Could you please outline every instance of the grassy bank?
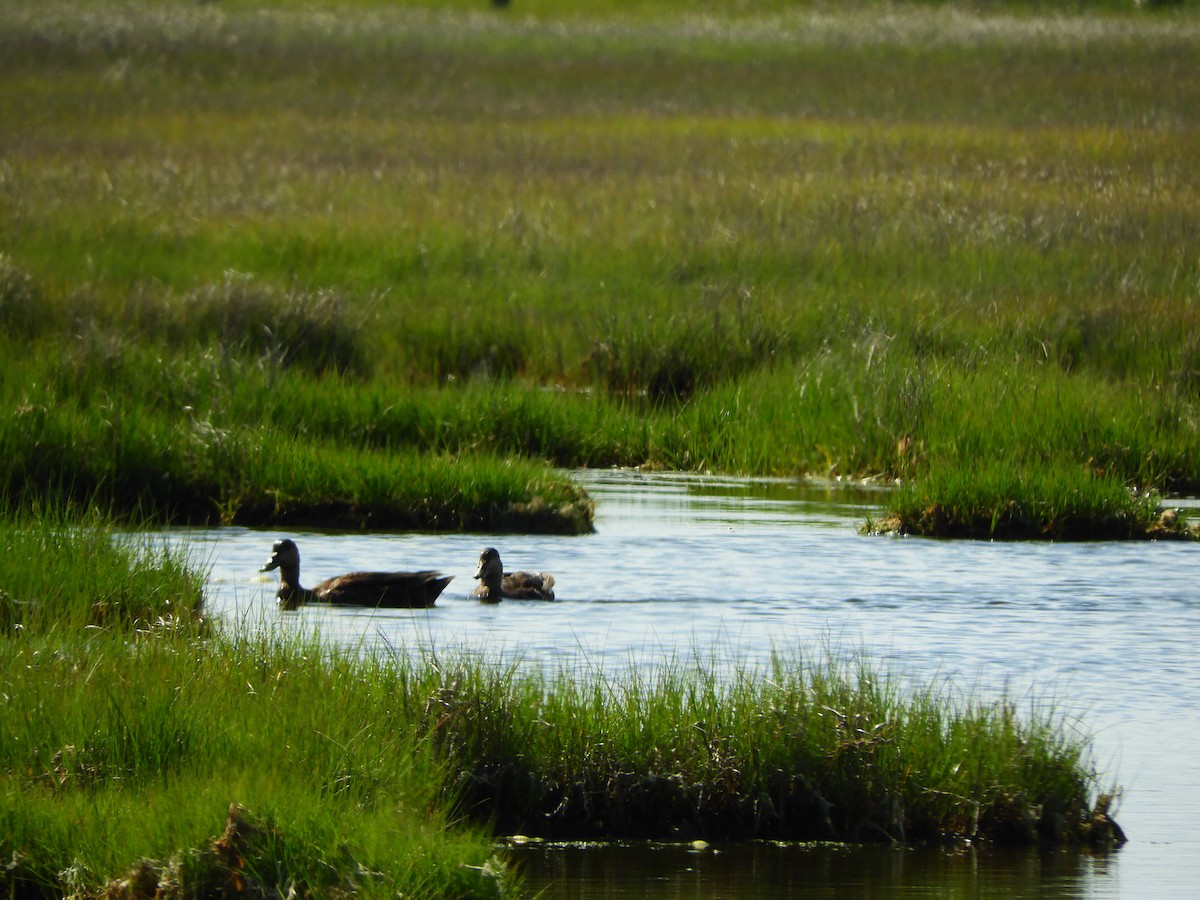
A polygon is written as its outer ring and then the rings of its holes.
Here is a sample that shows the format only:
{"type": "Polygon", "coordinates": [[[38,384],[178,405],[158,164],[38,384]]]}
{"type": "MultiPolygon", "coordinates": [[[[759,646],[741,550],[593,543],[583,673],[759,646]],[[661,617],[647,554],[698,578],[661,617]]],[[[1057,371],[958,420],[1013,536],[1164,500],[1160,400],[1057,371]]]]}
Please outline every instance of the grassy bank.
{"type": "Polygon", "coordinates": [[[125,543],[100,522],[87,529],[53,528],[40,520],[0,523],[0,578],[6,619],[0,637],[0,850],[6,862],[0,882],[10,897],[191,896],[225,893],[396,896],[519,896],[520,889],[492,841],[513,832],[559,838],[770,839],[1113,846],[1125,839],[1109,815],[1113,793],[1090,763],[1087,740],[1050,713],[958,699],[946,689],[904,689],[859,660],[777,658],[768,670],[719,675],[702,663],[667,664],[658,674],[529,672],[512,663],[449,657],[417,659],[331,646],[314,636],[238,636],[209,628],[196,603],[198,579],[169,552],[125,543]]]}
{"type": "Polygon", "coordinates": [[[1188,161],[1197,157],[1199,21],[1189,5],[1152,12],[1110,3],[973,8],[951,4],[718,6],[700,16],[669,4],[571,6],[545,0],[510,8],[355,2],[331,15],[285,3],[14,2],[0,10],[0,114],[22,125],[0,134],[0,297],[6,482],[10,495],[63,496],[188,519],[441,528],[587,530],[588,504],[554,467],[621,464],[760,474],[874,476],[915,482],[925,523],[972,535],[1010,509],[1054,508],[1054,517],[1016,535],[1094,535],[1140,534],[1145,492],[1195,491],[1200,483],[1200,355],[1194,227],[1200,200],[1188,161]],[[1061,492],[1081,486],[1124,508],[1070,502],[1061,492]],[[995,476],[977,487],[970,475],[983,465],[995,476]]]}
{"type": "Polygon", "coordinates": [[[379,690],[401,685],[401,676],[379,677],[379,667],[329,657],[314,646],[240,645],[108,634],[15,644],[4,656],[6,685],[0,847],[12,864],[4,873],[13,896],[115,895],[136,897],[288,892],[382,896],[504,896],[506,874],[484,829],[454,822],[451,806],[439,797],[441,762],[422,748],[418,730],[395,714],[393,702],[379,690]]]}

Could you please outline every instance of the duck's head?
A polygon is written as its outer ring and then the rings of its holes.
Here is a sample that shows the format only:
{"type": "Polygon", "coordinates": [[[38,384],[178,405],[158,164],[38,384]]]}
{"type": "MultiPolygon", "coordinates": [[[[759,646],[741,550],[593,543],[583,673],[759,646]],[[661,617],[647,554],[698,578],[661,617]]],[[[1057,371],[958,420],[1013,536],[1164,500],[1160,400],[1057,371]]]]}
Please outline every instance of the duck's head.
{"type": "Polygon", "coordinates": [[[293,568],[298,568],[300,559],[298,549],[294,541],[290,539],[283,539],[274,543],[271,556],[265,564],[261,567],[260,572],[266,572],[278,568],[288,569],[293,568]]]}
{"type": "Polygon", "coordinates": [[[484,550],[480,556],[474,578],[484,583],[503,577],[503,568],[500,556],[496,549],[489,547],[484,550]]]}

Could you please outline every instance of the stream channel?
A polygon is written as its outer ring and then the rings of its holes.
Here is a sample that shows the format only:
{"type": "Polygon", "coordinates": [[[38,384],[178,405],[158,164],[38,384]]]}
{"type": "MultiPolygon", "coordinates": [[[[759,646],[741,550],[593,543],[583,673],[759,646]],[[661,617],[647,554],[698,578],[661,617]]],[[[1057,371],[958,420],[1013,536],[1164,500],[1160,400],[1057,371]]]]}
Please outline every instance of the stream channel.
{"type": "Polygon", "coordinates": [[[228,628],[319,628],[324,636],[366,647],[473,654],[590,674],[699,658],[706,666],[756,667],[778,652],[816,658],[865,656],[873,670],[920,686],[943,685],[964,698],[1012,700],[1020,711],[1046,705],[1092,740],[1093,760],[1105,783],[1123,790],[1115,816],[1130,842],[1114,852],[899,849],[890,847],[789,846],[755,843],[697,849],[687,845],[575,846],[529,843],[508,851],[531,885],[549,898],[941,897],[1200,898],[1200,546],[1188,542],[1010,543],[865,536],[858,529],[884,502],[882,490],[855,486],[612,471],[581,471],[575,475],[597,501],[596,534],[581,536],[273,533],[240,529],[187,529],[170,533],[209,574],[208,605],[228,628]],[[456,576],[434,609],[382,611],[309,607],[287,615],[274,610],[275,573],[258,574],[274,539],[296,538],[306,585],[351,570],[436,568],[456,576]],[[500,549],[506,568],[552,571],[559,602],[483,605],[467,600],[478,552],[490,544],[500,549]]]}

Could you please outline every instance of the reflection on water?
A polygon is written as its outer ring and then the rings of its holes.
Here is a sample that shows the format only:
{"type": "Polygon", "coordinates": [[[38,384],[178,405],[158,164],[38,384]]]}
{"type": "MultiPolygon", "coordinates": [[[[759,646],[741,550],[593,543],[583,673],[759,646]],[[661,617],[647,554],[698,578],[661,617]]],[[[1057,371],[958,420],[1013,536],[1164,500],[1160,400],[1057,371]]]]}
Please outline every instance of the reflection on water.
{"type": "Polygon", "coordinates": [[[981,700],[1008,696],[1022,709],[1049,705],[1095,739],[1095,763],[1107,780],[1126,789],[1117,816],[1132,842],[1109,858],[1051,854],[949,856],[911,851],[742,847],[698,854],[675,848],[572,849],[536,847],[513,851],[543,881],[567,883],[561,897],[622,896],[617,886],[626,875],[640,885],[655,877],[655,894],[718,898],[788,892],[789,878],[803,881],[805,896],[918,896],[1197,897],[1200,861],[1200,657],[1193,649],[1200,630],[1200,546],[1180,543],[1022,544],[863,537],[857,529],[882,498],[878,489],[614,472],[583,472],[578,476],[597,500],[597,534],[582,537],[400,534],[297,534],[306,584],[354,569],[440,569],[456,577],[433,610],[392,611],[310,608],[286,616],[273,609],[274,578],[256,572],[279,534],[230,529],[175,532],[201,564],[210,565],[210,606],[231,628],[307,630],[366,650],[423,654],[460,652],[595,675],[599,671],[698,658],[710,667],[760,668],[775,654],[866,656],[876,668],[919,685],[941,684],[981,700]],[[486,607],[467,599],[479,550],[497,545],[508,567],[550,571],[556,578],[556,604],[508,602],[486,607]]]}
{"type": "Polygon", "coordinates": [[[923,897],[944,898],[1081,897],[1094,876],[1102,877],[1112,858],[1071,852],[990,852],[878,847],[797,846],[756,843],[723,848],[694,849],[687,845],[563,846],[534,844],[512,849],[510,855],[530,886],[548,900],[619,900],[648,897],[776,898],[780,897],[835,898],[923,897]]]}

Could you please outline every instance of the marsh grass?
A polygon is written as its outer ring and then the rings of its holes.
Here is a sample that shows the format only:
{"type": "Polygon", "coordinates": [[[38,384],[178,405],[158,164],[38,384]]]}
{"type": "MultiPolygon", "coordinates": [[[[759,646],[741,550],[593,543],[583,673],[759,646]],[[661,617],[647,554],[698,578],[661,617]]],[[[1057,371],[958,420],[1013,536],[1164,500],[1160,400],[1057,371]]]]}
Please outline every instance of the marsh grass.
{"type": "MultiPolygon", "coordinates": [[[[298,366],[316,374],[332,373],[343,377],[369,374],[371,345],[365,335],[366,313],[356,311],[363,304],[352,304],[332,291],[275,291],[240,273],[226,273],[222,282],[192,291],[175,304],[146,303],[143,311],[161,315],[159,321],[141,321],[138,326],[152,338],[162,335],[171,345],[218,344],[226,353],[255,357],[283,368],[298,366]]],[[[138,313],[130,311],[122,317],[126,320],[138,313]]]]}
{"type": "Polygon", "coordinates": [[[1191,75],[1200,31],[1188,8],[1150,14],[1114,3],[897,6],[719,5],[699,15],[669,3],[636,6],[530,0],[519,17],[463,5],[349,3],[334,16],[283,4],[17,3],[0,10],[0,110],[25,125],[0,137],[0,322],[4,324],[7,482],[19,491],[85,496],[191,519],[335,514],[338,525],[390,520],[394,526],[576,528],[554,517],[524,521],[503,511],[562,505],[531,490],[533,482],[571,489],[550,467],[621,464],[751,473],[893,478],[926,483],[927,508],[993,511],[992,486],[1015,492],[998,502],[1084,514],[1101,507],[1034,492],[1077,488],[1081,478],[1037,474],[1093,471],[1098,485],[1168,493],[1200,486],[1200,358],[1194,245],[1197,84],[1191,75]],[[379,504],[384,479],[425,475],[379,459],[400,447],[487,468],[498,455],[523,458],[506,498],[475,509],[429,494],[436,511],[379,504]],[[983,466],[997,474],[975,500],[933,494],[983,466]],[[277,481],[276,447],[311,476],[307,496],[277,481]],[[320,467],[344,464],[357,445],[368,489],[320,467]],[[291,442],[320,438],[303,466],[291,442]]]}
{"type": "Polygon", "coordinates": [[[1081,468],[1061,470],[1039,470],[1033,475],[1016,475],[1011,468],[984,464],[943,474],[933,474],[916,484],[903,487],[892,504],[895,520],[866,527],[934,536],[992,539],[1120,539],[1188,536],[1181,524],[1163,517],[1158,496],[1133,493],[1123,482],[1081,468]]]}
{"type": "Polygon", "coordinates": [[[459,766],[457,792],[466,808],[490,819],[501,832],[561,839],[625,838],[904,841],[974,839],[1021,843],[1117,840],[1093,819],[1097,802],[1095,776],[1088,773],[1084,750],[1047,714],[1021,722],[1009,704],[961,703],[937,690],[906,692],[868,667],[830,656],[819,662],[777,657],[769,671],[720,677],[699,664],[668,664],[655,676],[515,678],[487,672],[458,674],[440,700],[443,712],[434,738],[459,766]]]}
{"type": "MultiPolygon", "coordinates": [[[[565,477],[533,461],[499,456],[508,447],[491,438],[488,420],[465,421],[439,454],[436,433],[447,429],[434,411],[416,410],[432,434],[425,443],[381,407],[378,390],[356,402],[357,390],[262,374],[253,364],[231,366],[218,357],[203,357],[186,373],[183,366],[154,380],[140,376],[154,359],[134,345],[117,352],[87,352],[64,377],[61,362],[53,364],[41,393],[24,392],[0,430],[0,476],[10,508],[41,502],[103,509],[161,520],[256,525],[280,523],[387,529],[585,532],[592,528],[594,508],[587,494],[565,477]],[[311,430],[294,412],[313,419],[311,430]]],[[[528,435],[529,446],[536,447],[536,429],[528,435]]]]}
{"type": "Polygon", "coordinates": [[[1110,799],[1087,760],[1087,743],[1050,713],[1018,714],[1011,704],[960,702],[941,689],[911,691],[851,660],[778,658],[766,672],[738,672],[727,678],[696,663],[667,664],[656,674],[543,675],[477,659],[406,659],[358,653],[307,638],[148,636],[108,628],[46,642],[13,638],[2,660],[6,713],[0,724],[2,850],[21,861],[23,877],[50,894],[73,888],[88,896],[116,878],[141,879],[142,889],[190,896],[202,885],[233,878],[265,889],[475,895],[504,889],[506,874],[491,858],[490,833],[565,838],[776,839],[904,842],[974,840],[1002,844],[1119,843],[1124,837],[1107,816],[1110,799]],[[241,843],[241,855],[221,855],[221,840],[241,843]]]}
{"type": "Polygon", "coordinates": [[[146,639],[130,643],[125,634],[108,631],[53,643],[19,642],[5,656],[6,710],[4,731],[3,849],[19,866],[23,889],[94,896],[122,877],[131,882],[130,896],[192,896],[209,892],[281,891],[438,896],[505,895],[503,866],[488,863],[494,851],[482,830],[451,825],[437,794],[439,763],[420,748],[419,737],[403,718],[406,676],[307,644],[146,639]]]}
{"type": "Polygon", "coordinates": [[[109,521],[94,513],[83,517],[56,508],[32,508],[14,517],[0,519],[0,634],[43,638],[54,633],[76,634],[95,628],[152,633],[177,631],[189,635],[202,634],[206,626],[202,602],[203,577],[178,557],[152,544],[115,533],[109,521]]]}

